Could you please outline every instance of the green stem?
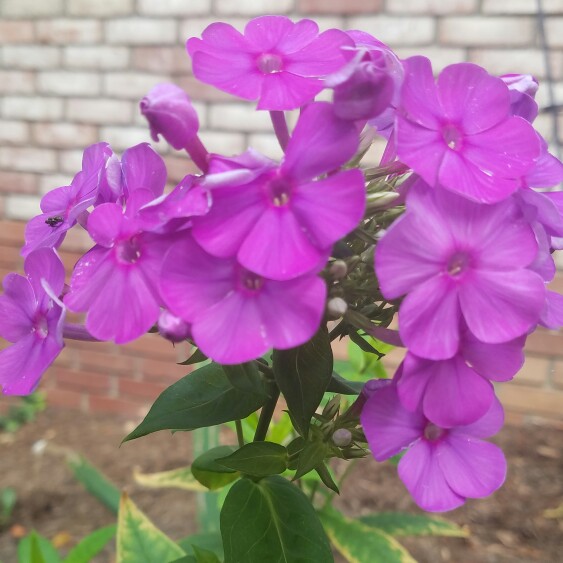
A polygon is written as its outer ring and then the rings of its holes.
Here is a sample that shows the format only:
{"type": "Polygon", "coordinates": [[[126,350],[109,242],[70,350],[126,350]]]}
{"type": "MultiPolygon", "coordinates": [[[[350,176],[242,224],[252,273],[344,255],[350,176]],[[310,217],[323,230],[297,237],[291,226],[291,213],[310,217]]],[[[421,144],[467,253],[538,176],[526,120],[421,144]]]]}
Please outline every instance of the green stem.
{"type": "Polygon", "coordinates": [[[238,443],[239,447],[241,447],[245,445],[243,431],[241,420],[235,420],[236,431],[237,435],[238,443]]]}
{"type": "Polygon", "coordinates": [[[266,437],[272,417],[280,395],[280,390],[276,387],[271,398],[266,402],[261,411],[254,438],[254,441],[264,441],[266,437]]]}

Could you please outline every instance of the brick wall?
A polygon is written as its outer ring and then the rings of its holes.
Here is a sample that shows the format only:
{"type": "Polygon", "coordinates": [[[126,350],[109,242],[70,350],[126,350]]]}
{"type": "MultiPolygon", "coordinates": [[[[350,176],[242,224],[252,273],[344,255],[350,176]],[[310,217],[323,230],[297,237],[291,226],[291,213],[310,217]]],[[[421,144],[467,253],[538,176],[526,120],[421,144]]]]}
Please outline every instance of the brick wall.
{"type": "MultiPolygon", "coordinates": [[[[277,143],[271,134],[268,116],[253,112],[253,108],[194,80],[183,44],[188,37],[199,34],[211,21],[224,20],[241,27],[248,17],[269,13],[314,17],[322,28],[362,28],[391,45],[401,57],[419,53],[429,56],[437,69],[465,59],[486,66],[492,73],[529,72],[544,80],[547,66],[540,45],[535,0],[17,0],[0,0],[0,245],[0,275],[22,267],[18,252],[23,239],[23,222],[38,212],[40,196],[55,187],[67,184],[79,168],[83,147],[99,140],[109,141],[117,152],[150,138],[137,108],[138,100],[158,81],[171,80],[188,90],[200,114],[203,141],[215,152],[238,153],[249,144],[272,156],[280,156],[277,143]]],[[[70,342],[43,383],[51,404],[97,411],[120,412],[130,415],[140,414],[161,389],[186,372],[174,362],[186,358],[187,351],[148,336],[123,348],[104,343],[93,345],[70,342]]],[[[514,417],[535,415],[563,422],[563,336],[542,331],[529,339],[527,365],[514,382],[501,386],[501,396],[514,417]]],[[[563,0],[543,0],[554,93],[559,104],[563,102],[563,0]]],[[[167,162],[172,183],[194,169],[186,156],[171,151],[162,143],[156,146],[167,162]]],[[[87,246],[87,237],[77,231],[66,241],[62,254],[68,268],[87,246]]],[[[550,115],[543,113],[536,123],[549,142],[553,140],[550,115]]],[[[549,104],[545,84],[537,95],[541,107],[549,104]]],[[[398,363],[397,351],[386,361],[392,366],[398,363]]],[[[560,128],[563,133],[563,114],[559,114],[560,128]]]]}

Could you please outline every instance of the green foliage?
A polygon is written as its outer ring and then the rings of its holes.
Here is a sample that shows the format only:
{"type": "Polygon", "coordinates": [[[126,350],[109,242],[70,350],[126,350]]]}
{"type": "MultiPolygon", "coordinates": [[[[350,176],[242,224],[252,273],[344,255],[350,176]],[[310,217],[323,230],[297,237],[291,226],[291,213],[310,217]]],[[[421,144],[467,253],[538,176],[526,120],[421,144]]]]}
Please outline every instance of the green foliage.
{"type": "Polygon", "coordinates": [[[203,548],[196,546],[198,545],[192,545],[193,549],[195,558],[198,563],[221,563],[219,559],[216,554],[203,548]]]}
{"type": "Polygon", "coordinates": [[[183,362],[181,362],[177,365],[184,365],[184,366],[197,364],[208,360],[207,356],[201,352],[198,348],[195,348],[195,350],[190,357],[183,362]]]}
{"type": "Polygon", "coordinates": [[[84,538],[73,548],[69,552],[63,562],[64,563],[89,563],[97,554],[101,552],[106,545],[115,535],[117,527],[116,525],[109,525],[93,532],[84,538]]]}
{"type": "Polygon", "coordinates": [[[273,368],[276,382],[286,400],[293,425],[302,436],[307,436],[312,417],[320,403],[331,379],[333,370],[333,356],[330,341],[326,327],[322,327],[310,341],[299,347],[287,350],[273,350],[273,368]]]}
{"type": "Polygon", "coordinates": [[[470,536],[468,530],[441,518],[433,516],[408,514],[408,513],[384,512],[363,516],[359,519],[362,523],[370,527],[378,529],[388,534],[396,537],[405,536],[435,536],[466,537],[470,536]]]}
{"type": "Polygon", "coordinates": [[[46,404],[44,394],[39,392],[34,393],[19,398],[19,402],[15,405],[11,405],[6,415],[0,416],[0,432],[16,432],[21,426],[34,420],[37,414],[41,411],[45,409],[46,404]]]}
{"type": "Polygon", "coordinates": [[[327,563],[334,561],[328,540],[316,513],[308,498],[295,486],[280,476],[269,476],[257,482],[244,478],[235,483],[227,496],[221,514],[221,532],[225,553],[225,563],[262,563],[267,562],[290,563],[310,561],[327,563]]]}
{"type": "Polygon", "coordinates": [[[73,472],[75,477],[86,489],[91,494],[115,514],[118,513],[120,498],[120,490],[114,485],[95,467],[91,464],[82,456],[73,456],[68,462],[70,467],[73,472]]]}
{"type": "Polygon", "coordinates": [[[59,555],[48,539],[33,531],[28,535],[22,539],[18,545],[18,563],[62,563],[59,555]]]}
{"type": "Polygon", "coordinates": [[[247,362],[247,363],[235,365],[223,365],[222,367],[231,385],[235,388],[246,393],[257,394],[263,393],[264,387],[262,378],[255,362],[247,362]]]}
{"type": "Polygon", "coordinates": [[[208,551],[214,552],[221,561],[224,557],[223,552],[223,546],[221,536],[219,531],[215,532],[194,534],[183,539],[178,542],[181,548],[189,555],[193,555],[194,553],[193,546],[195,545],[208,551]]]}
{"type": "Polygon", "coordinates": [[[286,448],[282,445],[271,442],[253,442],[243,446],[228,456],[217,459],[217,463],[231,469],[253,477],[264,477],[282,473],[286,470],[288,461],[288,454],[286,448]]]}
{"type": "MultiPolygon", "coordinates": [[[[380,358],[391,351],[394,347],[369,336],[365,337],[355,334],[354,338],[349,342],[348,349],[348,361],[339,361],[335,363],[335,370],[344,380],[351,387],[356,388],[353,382],[364,382],[370,379],[379,378],[386,378],[387,374],[380,358]]],[[[337,390],[333,388],[332,391],[344,394],[351,394],[341,390],[337,390]]],[[[338,381],[333,383],[333,387],[342,382],[338,381]]]]}
{"type": "Polygon", "coordinates": [[[349,563],[417,563],[408,552],[393,537],[378,529],[368,526],[360,521],[349,519],[334,509],[328,507],[319,514],[326,532],[333,544],[349,563]]]}
{"type": "Polygon", "coordinates": [[[211,490],[216,490],[221,488],[239,478],[239,473],[217,462],[217,460],[229,456],[237,449],[233,446],[217,446],[207,451],[195,459],[192,464],[191,469],[193,475],[197,481],[206,487],[211,490]]]}
{"type": "Polygon", "coordinates": [[[0,489],[0,528],[4,526],[9,523],[11,516],[17,500],[17,496],[16,492],[13,488],[8,487],[0,489]]]}
{"type": "Polygon", "coordinates": [[[124,493],[121,499],[119,510],[117,536],[117,563],[170,563],[185,556],[185,553],[179,545],[174,542],[155,526],[135,505],[124,493]]]}
{"type": "Polygon", "coordinates": [[[191,491],[201,492],[208,490],[197,481],[193,474],[190,466],[167,471],[150,474],[144,474],[137,472],[134,473],[134,478],[137,483],[148,488],[176,488],[191,491]]]}
{"type": "Polygon", "coordinates": [[[221,365],[213,363],[200,368],[184,377],[161,393],[140,425],[123,440],[128,441],[161,430],[191,430],[198,428],[213,426],[246,417],[263,406],[268,397],[265,386],[255,393],[245,392],[232,386],[221,365]]]}

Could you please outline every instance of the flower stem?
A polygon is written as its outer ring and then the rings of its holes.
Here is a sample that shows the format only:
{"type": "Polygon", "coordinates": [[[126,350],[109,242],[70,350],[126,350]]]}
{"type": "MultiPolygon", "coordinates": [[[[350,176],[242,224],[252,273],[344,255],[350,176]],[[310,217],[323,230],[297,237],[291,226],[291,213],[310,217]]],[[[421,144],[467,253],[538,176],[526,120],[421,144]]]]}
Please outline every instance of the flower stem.
{"type": "Polygon", "coordinates": [[[235,420],[236,431],[237,435],[238,443],[239,447],[241,447],[245,445],[241,420],[235,420]]]}
{"type": "Polygon", "coordinates": [[[63,327],[63,338],[82,341],[101,342],[91,335],[83,325],[72,323],[65,323],[63,327]]]}
{"type": "Polygon", "coordinates": [[[271,119],[274,129],[275,134],[282,149],[285,152],[288,143],[290,138],[289,132],[284,112],[282,111],[269,111],[271,119]]]}
{"type": "Polygon", "coordinates": [[[253,442],[260,441],[264,441],[266,437],[272,417],[280,395],[279,388],[276,387],[272,395],[262,408],[253,442]]]}
{"type": "Polygon", "coordinates": [[[184,147],[192,159],[194,163],[198,166],[203,173],[207,173],[209,165],[208,161],[209,153],[198,135],[195,135],[184,147]]]}

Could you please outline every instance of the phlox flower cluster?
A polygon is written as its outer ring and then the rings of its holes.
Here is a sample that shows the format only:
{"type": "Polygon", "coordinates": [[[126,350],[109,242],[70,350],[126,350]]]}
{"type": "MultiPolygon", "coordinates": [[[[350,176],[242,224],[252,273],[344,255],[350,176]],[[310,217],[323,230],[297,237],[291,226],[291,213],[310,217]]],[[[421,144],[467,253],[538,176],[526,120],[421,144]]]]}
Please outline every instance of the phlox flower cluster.
{"type": "Polygon", "coordinates": [[[210,153],[198,136],[199,120],[188,95],[174,84],[157,84],[139,103],[154,142],[163,137],[175,150],[185,150],[202,173],[186,175],[176,187],[168,183],[165,162],[147,142],[128,149],[120,157],[104,142],[85,149],[82,167],[70,184],[44,195],[40,214],[29,222],[24,236],[25,276],[7,275],[0,303],[0,335],[13,344],[0,352],[0,384],[5,394],[29,394],[62,349],[65,337],[125,344],[152,330],[174,343],[190,339],[207,357],[222,364],[239,364],[259,358],[272,349],[292,349],[309,341],[326,321],[341,318],[342,335],[360,329],[408,349],[405,359],[392,380],[367,383],[361,396],[363,429],[374,457],[379,461],[406,451],[399,464],[399,475],[417,503],[426,510],[443,511],[495,491],[504,481],[506,465],[501,449],[485,440],[502,427],[503,414],[492,383],[510,380],[522,366],[525,338],[539,325],[553,329],[563,325],[563,297],[546,287],[556,273],[551,251],[563,248],[563,192],[550,190],[563,180],[563,167],[531,124],[537,114],[535,78],[521,75],[494,76],[469,62],[450,65],[435,80],[430,61],[422,56],[401,60],[389,47],[362,31],[320,30],[313,21],[266,15],[249,21],[242,33],[225,23],[215,23],[186,44],[195,77],[232,95],[257,102],[257,109],[268,111],[284,154],[279,163],[250,148],[240,156],[210,153]],[[85,228],[93,246],[75,265],[67,280],[57,250],[70,228],[85,228]],[[376,137],[386,140],[386,148],[378,168],[361,166],[362,157],[376,137]],[[398,310],[398,332],[387,328],[390,320],[377,312],[398,310]],[[65,311],[85,314],[83,325],[66,323],[65,311]],[[285,111],[300,110],[292,132],[287,125],[285,111]],[[323,89],[333,96],[331,102],[314,100],[323,89]]]}

